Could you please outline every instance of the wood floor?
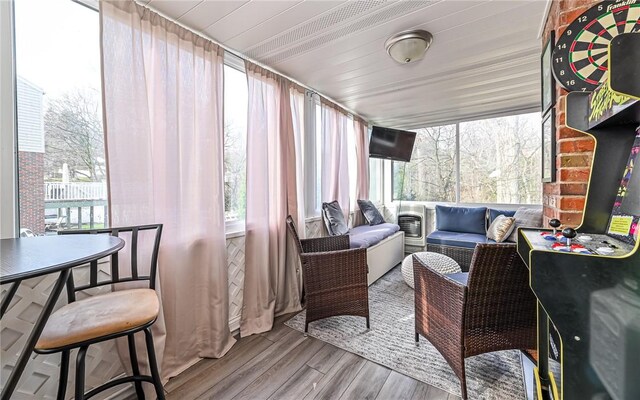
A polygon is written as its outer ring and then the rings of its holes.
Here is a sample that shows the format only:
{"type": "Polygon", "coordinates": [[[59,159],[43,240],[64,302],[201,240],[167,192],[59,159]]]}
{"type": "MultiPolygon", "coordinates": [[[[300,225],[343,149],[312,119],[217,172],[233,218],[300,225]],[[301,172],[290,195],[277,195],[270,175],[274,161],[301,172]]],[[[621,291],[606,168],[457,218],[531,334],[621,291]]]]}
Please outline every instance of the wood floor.
{"type": "Polygon", "coordinates": [[[262,399],[371,399],[386,400],[401,399],[458,400],[458,397],[377,364],[311,337],[307,337],[283,324],[291,315],[277,318],[273,331],[240,339],[224,358],[218,359],[204,359],[165,384],[168,400],[235,399],[257,400],[262,399]]]}

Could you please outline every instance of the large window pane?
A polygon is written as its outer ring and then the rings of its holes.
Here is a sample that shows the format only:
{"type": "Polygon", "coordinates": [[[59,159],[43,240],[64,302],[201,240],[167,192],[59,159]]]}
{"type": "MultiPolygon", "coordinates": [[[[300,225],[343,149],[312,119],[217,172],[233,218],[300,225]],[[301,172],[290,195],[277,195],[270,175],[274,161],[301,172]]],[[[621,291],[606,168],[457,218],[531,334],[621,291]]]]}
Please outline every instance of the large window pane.
{"type": "Polygon", "coordinates": [[[420,201],[433,201],[452,202],[456,200],[456,170],[455,165],[456,147],[456,126],[451,124],[446,126],[432,127],[418,130],[411,161],[411,163],[393,162],[393,177],[394,199],[420,201]]]}
{"type": "Polygon", "coordinates": [[[528,114],[460,123],[460,153],[461,163],[460,180],[461,202],[474,203],[499,203],[540,204],[542,191],[541,176],[541,152],[540,113],[528,114]]]}
{"type": "Polygon", "coordinates": [[[99,16],[97,12],[69,0],[51,0],[34,5],[31,1],[16,0],[15,7],[18,135],[18,163],[20,226],[22,236],[56,233],[59,229],[99,227],[105,226],[107,221],[107,192],[101,105],[101,87],[99,41],[99,16]]]}
{"type": "Polygon", "coordinates": [[[225,200],[225,216],[227,223],[231,223],[244,221],[246,208],[246,149],[248,92],[246,74],[230,66],[224,65],[224,158],[225,200]]]}

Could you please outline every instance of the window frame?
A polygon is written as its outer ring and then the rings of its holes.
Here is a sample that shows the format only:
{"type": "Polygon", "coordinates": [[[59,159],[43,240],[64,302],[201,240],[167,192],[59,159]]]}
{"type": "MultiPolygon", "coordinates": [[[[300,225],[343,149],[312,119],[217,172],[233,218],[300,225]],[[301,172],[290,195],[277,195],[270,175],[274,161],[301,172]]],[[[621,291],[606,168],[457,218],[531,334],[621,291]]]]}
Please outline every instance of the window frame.
{"type": "Polygon", "coordinates": [[[17,106],[16,89],[17,81],[15,57],[14,25],[15,21],[14,16],[13,1],[0,2],[0,59],[5,60],[11,60],[0,65],[0,198],[0,238],[11,238],[18,237],[19,227],[18,192],[17,147],[17,106]]]}
{"type": "Polygon", "coordinates": [[[403,202],[415,202],[427,205],[448,204],[471,206],[491,204],[493,206],[507,208],[517,206],[530,206],[535,207],[542,206],[542,201],[540,204],[516,203],[497,203],[465,202],[461,201],[461,145],[460,124],[470,122],[501,118],[534,113],[539,112],[539,109],[527,109],[512,113],[482,116],[474,118],[462,120],[454,122],[437,124],[413,129],[420,129],[438,126],[455,125],[455,151],[456,185],[455,202],[447,202],[431,200],[418,200],[414,201],[395,198],[393,165],[394,161],[386,161],[384,176],[388,183],[384,187],[385,194],[384,198],[386,203],[403,202]]]}

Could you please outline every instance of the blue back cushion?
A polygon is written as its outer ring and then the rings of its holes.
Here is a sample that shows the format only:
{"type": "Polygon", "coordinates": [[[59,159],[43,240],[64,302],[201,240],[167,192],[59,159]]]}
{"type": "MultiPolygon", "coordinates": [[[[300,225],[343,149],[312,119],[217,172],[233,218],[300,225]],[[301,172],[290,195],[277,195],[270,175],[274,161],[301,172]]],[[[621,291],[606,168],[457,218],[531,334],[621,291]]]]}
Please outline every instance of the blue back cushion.
{"type": "Polygon", "coordinates": [[[436,205],[436,226],[438,230],[457,232],[469,233],[486,234],[485,220],[487,207],[453,207],[436,205]]]}
{"type": "Polygon", "coordinates": [[[488,220],[489,226],[497,216],[502,215],[506,216],[507,217],[513,217],[515,214],[516,210],[501,210],[497,209],[489,208],[489,222],[488,220]]]}

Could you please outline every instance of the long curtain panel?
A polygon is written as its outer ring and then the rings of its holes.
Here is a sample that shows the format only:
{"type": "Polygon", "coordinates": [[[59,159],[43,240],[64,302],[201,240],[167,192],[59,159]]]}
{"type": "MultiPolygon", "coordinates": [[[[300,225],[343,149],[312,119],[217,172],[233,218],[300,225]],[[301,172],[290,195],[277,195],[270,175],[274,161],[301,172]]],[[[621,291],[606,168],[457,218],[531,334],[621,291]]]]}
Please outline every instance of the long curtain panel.
{"type": "Polygon", "coordinates": [[[113,226],[153,223],[164,223],[159,259],[158,286],[162,305],[161,316],[153,327],[161,372],[164,379],[176,375],[203,357],[222,357],[234,343],[228,324],[228,284],[226,260],[223,176],[223,51],[219,46],[182,28],[132,1],[100,1],[103,75],[104,119],[110,201],[110,221],[113,226]]]}
{"type": "Polygon", "coordinates": [[[242,337],[271,330],[275,315],[301,310],[300,300],[301,296],[300,273],[297,263],[289,262],[287,256],[286,215],[291,214],[303,231],[301,190],[298,190],[297,170],[301,164],[296,158],[297,154],[289,81],[250,62],[245,62],[248,84],[246,229],[245,248],[245,272],[242,313],[240,327],[242,337]]]}
{"type": "MultiPolygon", "coordinates": [[[[354,117],[353,121],[354,127],[354,135],[356,159],[356,171],[355,194],[355,199],[352,199],[352,205],[355,201],[355,208],[358,209],[357,202],[358,199],[369,199],[369,186],[370,182],[369,177],[369,135],[367,122],[358,117],[354,117]]],[[[355,212],[355,225],[365,224],[366,222],[361,212],[355,212]]]]}
{"type": "Polygon", "coordinates": [[[322,156],[321,179],[321,198],[323,202],[330,202],[336,200],[339,202],[347,221],[349,220],[350,210],[350,187],[348,153],[348,129],[349,119],[346,113],[339,109],[334,105],[324,101],[324,98],[321,105],[321,114],[322,156]]]}

